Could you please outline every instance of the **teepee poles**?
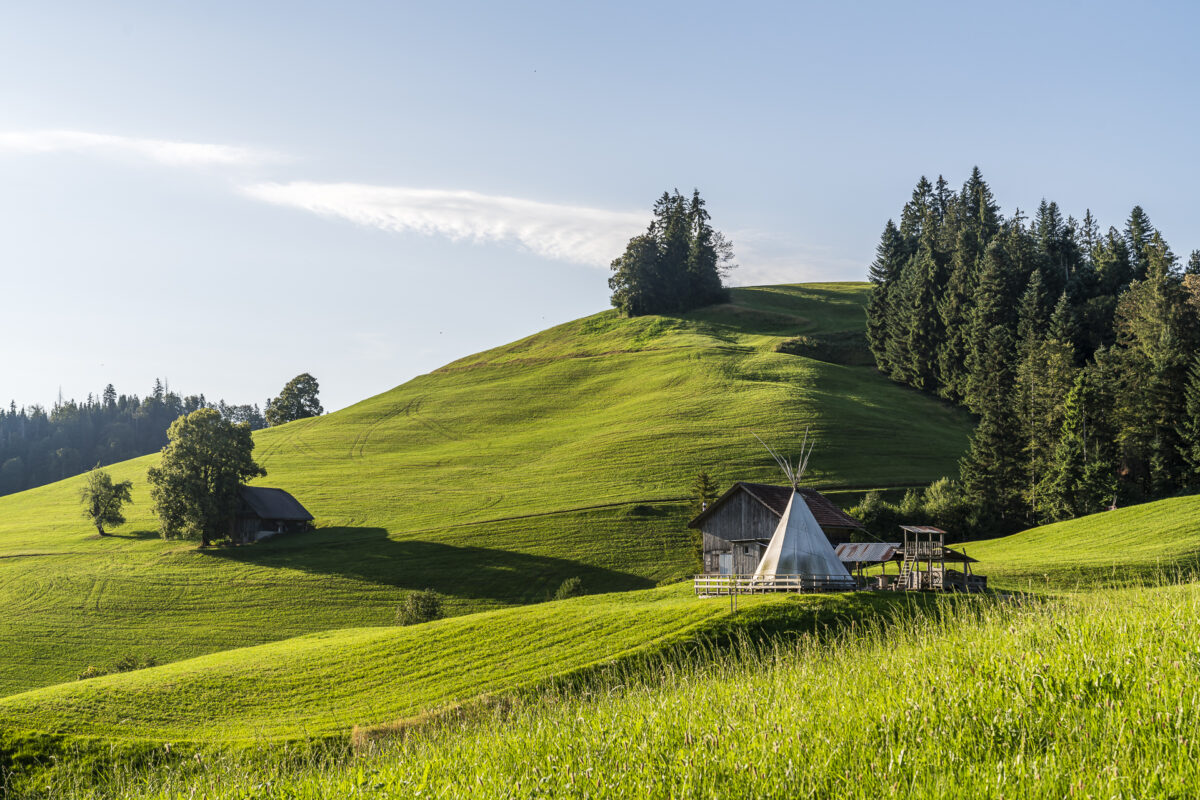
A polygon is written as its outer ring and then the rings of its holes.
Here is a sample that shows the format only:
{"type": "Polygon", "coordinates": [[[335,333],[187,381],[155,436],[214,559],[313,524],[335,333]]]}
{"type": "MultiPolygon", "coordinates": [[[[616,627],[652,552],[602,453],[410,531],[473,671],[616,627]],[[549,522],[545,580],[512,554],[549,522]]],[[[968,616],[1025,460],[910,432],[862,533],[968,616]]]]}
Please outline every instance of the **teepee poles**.
{"type": "Polygon", "coordinates": [[[806,472],[815,440],[810,443],[809,438],[809,427],[806,426],[799,457],[794,466],[789,460],[784,458],[760,437],[754,433],[755,438],[764,446],[779,466],[793,490],[799,489],[799,484],[806,472]]]}

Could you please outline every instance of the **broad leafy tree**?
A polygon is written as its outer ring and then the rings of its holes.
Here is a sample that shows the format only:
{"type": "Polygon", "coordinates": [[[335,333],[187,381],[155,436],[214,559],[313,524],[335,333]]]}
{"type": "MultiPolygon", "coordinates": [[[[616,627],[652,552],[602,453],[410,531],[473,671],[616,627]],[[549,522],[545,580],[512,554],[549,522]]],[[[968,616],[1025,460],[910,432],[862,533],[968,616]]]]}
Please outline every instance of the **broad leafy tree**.
{"type": "Polygon", "coordinates": [[[86,480],[80,491],[80,500],[83,507],[83,514],[96,528],[100,536],[108,535],[106,528],[118,527],[126,522],[122,509],[123,505],[131,501],[132,481],[114,482],[108,472],[97,467],[87,474],[86,480]]]}
{"type": "Polygon", "coordinates": [[[234,424],[221,417],[217,410],[205,408],[176,420],[168,430],[169,444],[163,449],[160,465],[150,468],[148,475],[154,507],[160,519],[160,532],[164,538],[199,538],[202,547],[228,535],[236,512],[239,486],[253,478],[267,474],[252,458],[254,444],[248,424],[234,424]]]}
{"type": "Polygon", "coordinates": [[[302,373],[291,380],[284,386],[279,396],[268,401],[265,411],[265,418],[268,425],[274,426],[297,420],[321,415],[325,412],[319,401],[319,383],[310,373],[302,373]]]}

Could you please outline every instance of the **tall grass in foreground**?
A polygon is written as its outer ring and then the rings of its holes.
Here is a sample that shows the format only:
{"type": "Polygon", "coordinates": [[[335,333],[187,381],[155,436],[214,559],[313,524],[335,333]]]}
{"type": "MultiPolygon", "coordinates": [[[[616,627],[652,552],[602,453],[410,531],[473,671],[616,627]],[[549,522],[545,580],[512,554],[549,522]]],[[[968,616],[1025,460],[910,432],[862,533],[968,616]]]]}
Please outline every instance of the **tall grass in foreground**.
{"type": "Polygon", "coordinates": [[[13,796],[199,798],[454,797],[884,797],[1192,797],[1200,790],[1200,584],[1067,596],[1046,602],[954,603],[942,613],[852,628],[833,641],[813,638],[758,649],[749,646],[737,657],[708,662],[703,654],[648,681],[644,672],[612,679],[583,694],[549,694],[505,713],[430,730],[352,758],[262,760],[251,756],[192,761],[150,775],[119,771],[100,787],[90,778],[57,777],[54,785],[11,789],[13,796]]]}

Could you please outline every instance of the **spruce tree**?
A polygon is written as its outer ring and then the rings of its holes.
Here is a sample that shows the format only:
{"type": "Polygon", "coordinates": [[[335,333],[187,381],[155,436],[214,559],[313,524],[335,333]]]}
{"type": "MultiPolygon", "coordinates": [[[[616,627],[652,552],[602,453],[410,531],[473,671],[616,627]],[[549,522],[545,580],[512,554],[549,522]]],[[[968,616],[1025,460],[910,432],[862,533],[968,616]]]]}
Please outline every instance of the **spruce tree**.
{"type": "Polygon", "coordinates": [[[687,308],[693,308],[728,301],[728,292],[722,285],[719,269],[720,255],[717,250],[715,232],[709,223],[710,217],[698,190],[694,190],[688,212],[691,241],[687,259],[687,273],[691,296],[687,308]]]}
{"type": "Polygon", "coordinates": [[[941,324],[936,305],[938,268],[931,232],[923,235],[920,248],[906,276],[908,283],[905,300],[907,306],[905,310],[907,318],[905,327],[908,362],[906,368],[909,383],[919,389],[934,392],[938,390],[937,359],[941,338],[941,324]]]}
{"type": "Polygon", "coordinates": [[[869,278],[873,286],[867,308],[867,333],[868,343],[879,370],[886,373],[891,370],[888,358],[888,341],[895,333],[895,322],[893,318],[892,302],[896,286],[901,276],[905,256],[903,240],[897,227],[889,219],[876,250],[876,257],[869,270],[869,278]]]}
{"type": "Polygon", "coordinates": [[[1181,454],[1188,467],[1186,484],[1193,487],[1200,486],[1200,354],[1196,355],[1190,370],[1184,398],[1184,415],[1180,426],[1181,440],[1181,454]]]}
{"type": "Polygon", "coordinates": [[[1089,374],[1082,370],[1077,375],[1064,405],[1063,420],[1059,437],[1054,449],[1054,457],[1041,482],[1037,508],[1039,519],[1045,521],[1069,519],[1099,511],[1115,498],[1117,487],[1117,468],[1112,442],[1105,437],[1107,431],[1103,421],[1106,410],[1089,374]]]}
{"type": "Polygon", "coordinates": [[[980,421],[972,435],[967,453],[960,462],[960,479],[965,496],[973,508],[973,525],[999,531],[1014,529],[1023,522],[1022,495],[1024,476],[1020,426],[1012,402],[1014,376],[1012,368],[1014,344],[1011,333],[1001,324],[990,329],[986,338],[986,360],[995,366],[985,374],[980,387],[979,407],[980,421]]]}
{"type": "Polygon", "coordinates": [[[1146,250],[1155,231],[1145,211],[1138,205],[1133,208],[1126,223],[1124,234],[1129,254],[1133,279],[1140,280],[1146,276],[1148,267],[1148,258],[1146,250]]]}
{"type": "Polygon", "coordinates": [[[1200,276],[1200,250],[1193,250],[1189,257],[1184,273],[1188,275],[1200,276]]]}

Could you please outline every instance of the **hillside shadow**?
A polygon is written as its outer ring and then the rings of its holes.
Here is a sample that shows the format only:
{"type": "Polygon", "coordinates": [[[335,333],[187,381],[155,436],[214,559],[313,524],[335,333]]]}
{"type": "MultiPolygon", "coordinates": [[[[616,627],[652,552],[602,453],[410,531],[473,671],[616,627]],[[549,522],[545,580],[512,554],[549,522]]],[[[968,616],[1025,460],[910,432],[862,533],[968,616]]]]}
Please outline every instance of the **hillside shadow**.
{"type": "Polygon", "coordinates": [[[389,537],[385,529],[376,527],[340,527],[284,536],[244,547],[223,547],[204,551],[208,556],[264,567],[294,569],[313,574],[331,575],[409,590],[431,589],[448,597],[518,603],[546,600],[566,578],[579,577],[585,593],[634,590],[654,587],[655,583],[644,577],[572,560],[490,548],[452,545],[426,540],[396,540],[389,537]]]}

